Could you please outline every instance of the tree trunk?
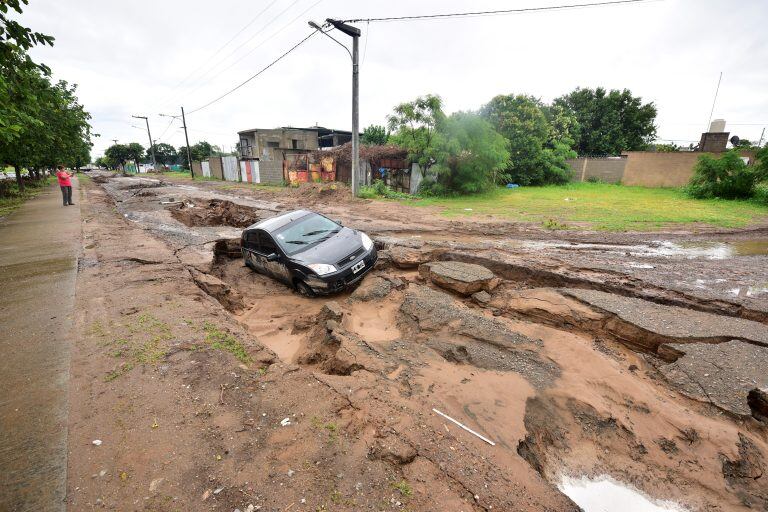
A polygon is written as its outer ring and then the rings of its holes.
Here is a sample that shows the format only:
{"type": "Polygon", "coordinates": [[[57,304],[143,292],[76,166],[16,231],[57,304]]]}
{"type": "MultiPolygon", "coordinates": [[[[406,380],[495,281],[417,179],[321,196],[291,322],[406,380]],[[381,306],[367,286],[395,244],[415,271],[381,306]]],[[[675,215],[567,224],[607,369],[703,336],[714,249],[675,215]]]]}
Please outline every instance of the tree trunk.
{"type": "Polygon", "coordinates": [[[16,179],[19,191],[22,192],[26,189],[25,188],[24,183],[21,174],[21,170],[19,165],[15,164],[14,167],[16,179]]]}

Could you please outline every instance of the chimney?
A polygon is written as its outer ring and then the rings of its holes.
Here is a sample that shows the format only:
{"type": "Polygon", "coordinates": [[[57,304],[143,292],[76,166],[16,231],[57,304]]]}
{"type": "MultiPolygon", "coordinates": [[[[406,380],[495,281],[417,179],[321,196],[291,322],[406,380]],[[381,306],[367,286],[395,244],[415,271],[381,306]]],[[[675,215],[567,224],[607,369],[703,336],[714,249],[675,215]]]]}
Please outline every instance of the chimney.
{"type": "Polygon", "coordinates": [[[699,146],[698,151],[718,153],[725,151],[728,140],[729,132],[725,132],[726,121],[723,119],[716,119],[711,122],[709,131],[702,134],[699,146]]]}

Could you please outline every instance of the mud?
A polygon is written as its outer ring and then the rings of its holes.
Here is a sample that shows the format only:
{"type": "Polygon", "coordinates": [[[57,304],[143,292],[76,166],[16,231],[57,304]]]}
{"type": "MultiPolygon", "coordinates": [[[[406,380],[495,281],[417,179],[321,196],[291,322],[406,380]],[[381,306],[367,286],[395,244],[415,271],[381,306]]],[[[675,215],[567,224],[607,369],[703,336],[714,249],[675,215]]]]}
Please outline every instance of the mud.
{"type": "Polygon", "coordinates": [[[264,216],[256,213],[253,208],[239,205],[227,200],[213,199],[201,204],[195,204],[186,200],[171,209],[171,213],[174,218],[189,227],[200,226],[229,226],[243,228],[247,227],[261,220],[264,216]]]}
{"type": "MultiPolygon", "coordinates": [[[[111,292],[83,297],[83,332],[99,318],[107,335],[86,334],[75,366],[79,372],[72,442],[85,447],[97,435],[107,438],[102,451],[70,462],[70,495],[78,505],[102,500],[107,506],[131,502],[162,510],[164,496],[170,496],[169,507],[229,511],[255,504],[266,510],[579,510],[559,488],[563,475],[615,478],[653,499],[671,501],[696,511],[764,510],[764,470],[768,453],[767,427],[750,408],[749,392],[764,382],[749,383],[746,374],[757,378],[768,308],[759,297],[724,297],[686,285],[714,274],[732,285],[760,275],[763,255],[740,256],[738,270],[709,257],[643,256],[653,269],[628,266],[637,256],[570,245],[573,240],[539,244],[549,234],[525,225],[490,219],[475,223],[447,220],[406,205],[352,200],[345,192],[252,190],[239,187],[227,191],[202,183],[197,191],[180,189],[198,203],[208,194],[226,194],[258,216],[309,204],[328,215],[372,234],[382,251],[382,262],[357,288],[329,298],[309,299],[245,267],[239,256],[237,229],[230,225],[184,224],[159,199],[182,196],[177,185],[162,178],[159,196],[140,196],[108,182],[94,189],[93,249],[86,251],[85,284],[99,282],[111,292]],[[453,261],[480,265],[500,281],[468,296],[440,288],[418,265],[453,261]],[[114,355],[118,339],[140,348],[156,339],[164,354],[152,361],[114,355]],[[492,447],[431,412],[435,407],[497,443],[492,447]],[[171,329],[139,333],[137,319],[148,311],[171,329]],[[232,349],[230,336],[240,340],[248,358],[239,361],[232,349]],[[129,361],[134,367],[109,382],[91,378],[121,371],[129,361]],[[98,424],[113,425],[116,436],[93,431],[98,424]],[[684,368],[690,379],[678,378],[673,369],[684,368]],[[109,200],[115,201],[119,215],[109,214],[109,200]],[[95,477],[104,465],[110,478],[95,477]],[[690,376],[707,391],[695,391],[690,376]]],[[[649,245],[646,234],[604,236],[617,245],[649,245]]],[[[602,234],[567,234],[582,243],[599,243],[602,234]]]]}

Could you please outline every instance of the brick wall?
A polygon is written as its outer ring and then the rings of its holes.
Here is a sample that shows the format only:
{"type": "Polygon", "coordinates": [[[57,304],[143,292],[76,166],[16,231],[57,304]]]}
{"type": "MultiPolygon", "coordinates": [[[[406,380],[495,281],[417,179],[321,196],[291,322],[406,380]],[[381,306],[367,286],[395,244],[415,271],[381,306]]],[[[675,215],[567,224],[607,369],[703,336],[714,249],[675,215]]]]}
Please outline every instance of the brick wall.
{"type": "Polygon", "coordinates": [[[627,162],[627,158],[605,157],[581,157],[574,159],[570,159],[566,161],[573,171],[573,181],[588,181],[589,178],[596,178],[608,183],[614,183],[621,182],[624,175],[627,162]]]}

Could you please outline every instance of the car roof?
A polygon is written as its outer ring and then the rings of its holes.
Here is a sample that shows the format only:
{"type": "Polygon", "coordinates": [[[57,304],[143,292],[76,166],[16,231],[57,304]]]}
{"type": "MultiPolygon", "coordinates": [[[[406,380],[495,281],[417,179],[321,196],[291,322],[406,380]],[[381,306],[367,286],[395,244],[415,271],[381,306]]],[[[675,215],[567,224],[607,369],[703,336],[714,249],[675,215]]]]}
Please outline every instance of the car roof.
{"type": "Polygon", "coordinates": [[[309,214],[314,214],[314,212],[307,210],[297,210],[279,215],[259,222],[250,226],[245,230],[260,229],[270,233],[271,233],[300,218],[309,214]]]}

